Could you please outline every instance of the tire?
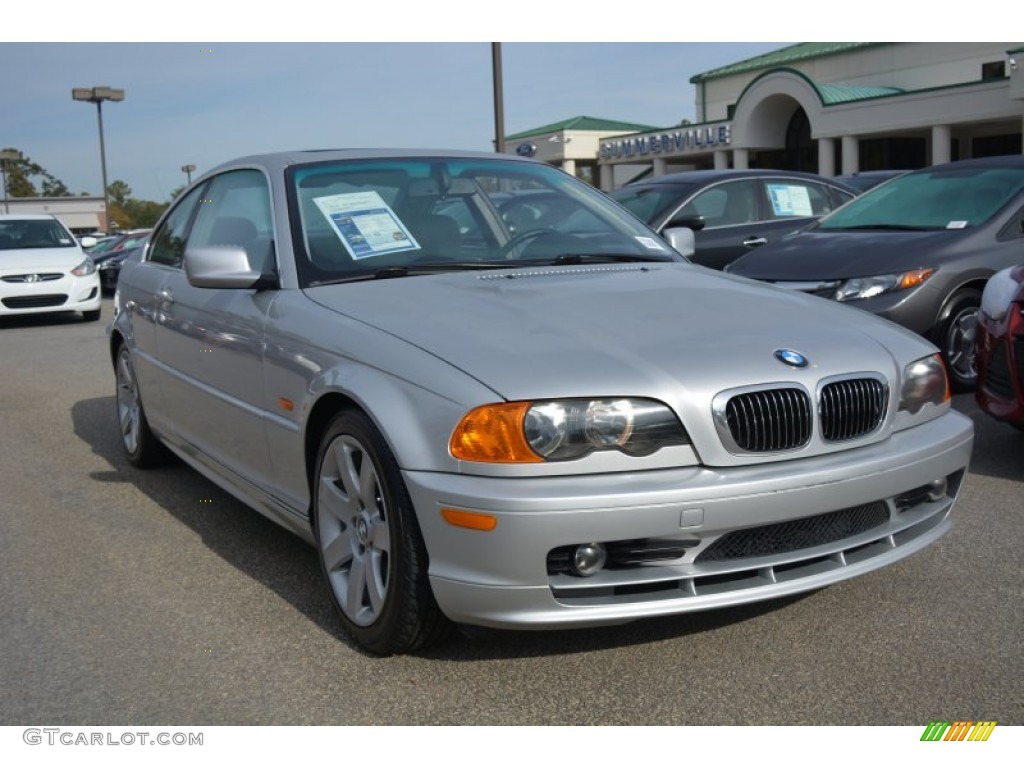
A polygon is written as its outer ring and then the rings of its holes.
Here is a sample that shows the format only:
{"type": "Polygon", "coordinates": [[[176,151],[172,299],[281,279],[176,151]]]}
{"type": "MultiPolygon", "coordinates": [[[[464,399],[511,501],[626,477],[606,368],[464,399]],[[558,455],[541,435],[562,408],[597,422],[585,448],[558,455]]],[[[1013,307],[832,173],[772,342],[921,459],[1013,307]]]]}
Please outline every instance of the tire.
{"type": "Polygon", "coordinates": [[[118,348],[115,365],[117,414],[123,448],[130,463],[137,468],[147,468],[164,464],[169,457],[168,450],[151,431],[146,418],[128,345],[122,343],[118,348]]]}
{"type": "Polygon", "coordinates": [[[82,317],[83,321],[88,322],[94,322],[99,320],[101,316],[101,309],[95,309],[97,310],[82,311],[82,317]]]}
{"type": "Polygon", "coordinates": [[[951,388],[956,392],[966,392],[973,391],[977,382],[977,371],[975,365],[975,346],[978,311],[980,311],[981,293],[975,289],[964,289],[954,294],[946,303],[941,320],[936,326],[933,335],[933,340],[941,351],[949,373],[951,388]]]}
{"type": "Polygon", "coordinates": [[[363,649],[375,654],[388,655],[412,651],[441,640],[452,627],[437,605],[427,579],[428,557],[414,510],[394,456],[373,423],[360,411],[346,410],[336,415],[322,438],[317,458],[313,499],[314,534],[321,564],[331,595],[345,629],[363,649]]]}

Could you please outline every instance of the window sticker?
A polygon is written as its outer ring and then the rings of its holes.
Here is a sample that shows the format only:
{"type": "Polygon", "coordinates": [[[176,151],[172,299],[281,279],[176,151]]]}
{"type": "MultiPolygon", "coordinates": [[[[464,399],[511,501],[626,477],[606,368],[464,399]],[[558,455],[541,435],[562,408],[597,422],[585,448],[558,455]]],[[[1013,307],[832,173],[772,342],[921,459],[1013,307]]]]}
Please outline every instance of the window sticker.
{"type": "Polygon", "coordinates": [[[807,187],[801,185],[779,184],[768,183],[767,188],[775,216],[814,216],[813,211],[807,187]]]}
{"type": "Polygon", "coordinates": [[[656,250],[660,251],[664,250],[664,246],[654,239],[649,237],[639,236],[635,236],[636,241],[646,248],[652,250],[656,250]]]}
{"type": "Polygon", "coordinates": [[[968,223],[966,220],[953,220],[946,225],[946,229],[963,229],[967,227],[968,223]]]}
{"type": "Polygon", "coordinates": [[[357,260],[406,251],[419,249],[420,245],[376,190],[364,192],[346,193],[317,198],[313,201],[332,224],[336,233],[353,259],[357,260]]]}

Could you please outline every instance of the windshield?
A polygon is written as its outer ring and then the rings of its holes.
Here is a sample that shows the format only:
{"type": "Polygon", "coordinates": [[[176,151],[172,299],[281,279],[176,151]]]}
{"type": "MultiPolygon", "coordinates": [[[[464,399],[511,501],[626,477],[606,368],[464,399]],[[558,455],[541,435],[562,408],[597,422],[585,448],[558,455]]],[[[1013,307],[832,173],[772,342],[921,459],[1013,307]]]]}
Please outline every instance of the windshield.
{"type": "Polygon", "coordinates": [[[7,219],[0,221],[0,251],[20,249],[54,248],[63,247],[75,248],[77,244],[75,240],[57,219],[7,219]]]}
{"type": "Polygon", "coordinates": [[[926,230],[959,229],[978,226],[988,220],[1024,187],[1024,168],[938,168],[932,171],[915,173],[897,178],[862,195],[820,222],[819,230],[862,229],[921,229],[926,230]]]}
{"type": "Polygon", "coordinates": [[[288,171],[289,193],[297,219],[293,227],[299,275],[304,286],[368,276],[391,277],[450,269],[476,269],[590,261],[677,261],[682,259],[663,240],[595,189],[550,166],[505,159],[410,158],[321,163],[295,167],[288,171]]]}
{"type": "Polygon", "coordinates": [[[692,185],[675,185],[659,184],[640,186],[625,186],[611,193],[611,197],[638,217],[647,223],[652,224],[676,207],[692,191],[692,185]]]}

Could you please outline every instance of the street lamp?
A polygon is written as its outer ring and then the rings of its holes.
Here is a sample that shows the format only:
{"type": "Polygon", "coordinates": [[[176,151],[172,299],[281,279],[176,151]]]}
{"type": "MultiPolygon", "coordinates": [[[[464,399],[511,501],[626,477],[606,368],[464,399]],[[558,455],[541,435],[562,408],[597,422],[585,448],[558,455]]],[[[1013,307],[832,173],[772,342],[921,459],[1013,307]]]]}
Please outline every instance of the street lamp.
{"type": "Polygon", "coordinates": [[[181,167],[182,172],[186,173],[187,177],[187,184],[191,186],[191,176],[192,172],[196,170],[196,166],[193,164],[186,164],[181,167]]]}
{"type": "Polygon", "coordinates": [[[106,228],[110,228],[108,202],[108,190],[102,115],[101,105],[103,101],[119,102],[124,100],[124,89],[113,89],[108,86],[98,86],[91,88],[72,88],[72,100],[96,103],[98,119],[104,206],[104,214],[107,219],[106,228]]]}
{"type": "Polygon", "coordinates": [[[0,150],[0,173],[3,179],[3,193],[5,213],[9,213],[7,178],[7,162],[19,159],[19,153],[11,150],[0,150]]]}

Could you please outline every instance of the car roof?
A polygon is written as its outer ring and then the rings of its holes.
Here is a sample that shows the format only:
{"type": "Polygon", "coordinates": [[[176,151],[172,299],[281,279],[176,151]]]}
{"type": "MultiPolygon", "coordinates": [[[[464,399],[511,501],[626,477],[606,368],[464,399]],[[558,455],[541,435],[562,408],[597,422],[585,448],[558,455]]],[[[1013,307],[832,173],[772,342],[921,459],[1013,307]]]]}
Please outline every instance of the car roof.
{"type": "Polygon", "coordinates": [[[198,181],[211,175],[232,168],[247,166],[259,166],[273,172],[281,171],[290,166],[309,163],[369,159],[440,158],[502,160],[519,163],[536,163],[548,165],[542,161],[508,154],[474,151],[427,149],[352,148],[350,149],[322,149],[289,151],[245,156],[221,164],[204,174],[198,181]]]}
{"type": "Polygon", "coordinates": [[[633,186],[665,184],[702,184],[726,179],[757,178],[795,178],[827,182],[843,187],[842,182],[836,182],[830,178],[806,172],[771,169],[719,169],[715,170],[700,170],[671,173],[630,182],[626,187],[633,186]]]}
{"type": "Polygon", "coordinates": [[[51,214],[0,214],[0,221],[13,221],[36,220],[53,220],[57,218],[51,214]]]}
{"type": "Polygon", "coordinates": [[[972,168],[1007,168],[1024,167],[1024,155],[1001,155],[955,161],[948,163],[926,167],[912,172],[916,174],[929,172],[937,169],[972,168]]]}

